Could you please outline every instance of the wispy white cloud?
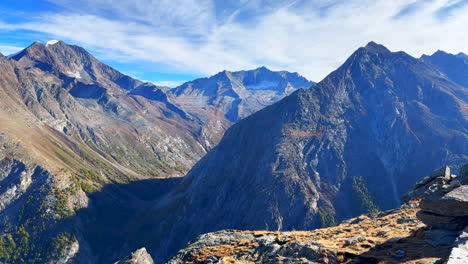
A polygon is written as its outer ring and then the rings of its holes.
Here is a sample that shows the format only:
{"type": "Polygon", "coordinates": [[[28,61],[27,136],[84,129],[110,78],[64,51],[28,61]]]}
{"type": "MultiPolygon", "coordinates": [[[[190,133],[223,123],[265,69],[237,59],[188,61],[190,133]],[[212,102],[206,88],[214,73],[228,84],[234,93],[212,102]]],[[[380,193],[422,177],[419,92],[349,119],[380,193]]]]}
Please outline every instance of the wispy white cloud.
{"type": "Polygon", "coordinates": [[[186,82],[185,80],[176,80],[172,81],[168,81],[152,82],[152,83],[159,86],[165,86],[173,88],[178,86],[186,82]]]}
{"type": "Polygon", "coordinates": [[[22,47],[7,45],[0,44],[0,51],[2,54],[6,56],[9,55],[16,53],[22,50],[24,48],[22,47]]]}
{"type": "Polygon", "coordinates": [[[83,0],[79,7],[72,6],[72,0],[49,0],[69,8],[62,13],[44,14],[29,22],[14,24],[0,23],[0,28],[7,30],[24,29],[43,33],[49,36],[81,45],[107,59],[135,61],[143,60],[165,65],[169,70],[186,71],[191,73],[212,74],[223,69],[234,70],[253,68],[262,65],[278,70],[282,69],[297,71],[313,80],[318,81],[344,61],[354,50],[372,40],[379,42],[394,50],[404,50],[415,56],[441,49],[451,52],[468,52],[468,36],[465,31],[468,20],[468,6],[462,1],[434,0],[422,2],[418,0],[353,0],[345,1],[329,0],[239,1],[183,0],[171,1],[167,0],[155,1],[132,0],[120,1],[116,6],[112,0],[83,0]],[[441,20],[440,11],[449,8],[449,12],[441,20]]]}

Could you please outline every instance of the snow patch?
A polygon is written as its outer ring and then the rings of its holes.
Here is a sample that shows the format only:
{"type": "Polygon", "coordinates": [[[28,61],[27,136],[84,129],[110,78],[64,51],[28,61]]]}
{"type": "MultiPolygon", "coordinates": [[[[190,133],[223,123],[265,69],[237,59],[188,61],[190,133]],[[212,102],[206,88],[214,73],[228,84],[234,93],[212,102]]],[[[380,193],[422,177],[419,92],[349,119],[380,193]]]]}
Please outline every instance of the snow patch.
{"type": "Polygon", "coordinates": [[[75,71],[77,72],[72,73],[74,72],[67,72],[69,75],[77,79],[81,79],[81,76],[79,71],[75,71]]]}
{"type": "Polygon", "coordinates": [[[54,45],[58,43],[60,41],[56,40],[51,40],[47,42],[46,45],[47,46],[54,45]]]}

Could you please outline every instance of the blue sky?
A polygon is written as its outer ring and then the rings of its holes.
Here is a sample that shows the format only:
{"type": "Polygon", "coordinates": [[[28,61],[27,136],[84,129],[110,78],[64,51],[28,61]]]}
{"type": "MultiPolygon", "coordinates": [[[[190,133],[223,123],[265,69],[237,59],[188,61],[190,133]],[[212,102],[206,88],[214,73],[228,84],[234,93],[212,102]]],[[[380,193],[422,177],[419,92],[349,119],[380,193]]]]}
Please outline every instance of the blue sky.
{"type": "Polygon", "coordinates": [[[121,71],[139,79],[172,86],[191,79],[214,74],[223,70],[240,70],[266,66],[274,70],[296,71],[314,81],[319,81],[343,62],[354,50],[372,40],[385,45],[392,50],[403,50],[414,56],[432,53],[439,49],[453,53],[468,52],[468,0],[253,0],[26,0],[1,0],[0,5],[0,51],[6,55],[15,52],[37,40],[43,42],[53,39],[57,39],[84,47],[99,59],[121,71]]]}

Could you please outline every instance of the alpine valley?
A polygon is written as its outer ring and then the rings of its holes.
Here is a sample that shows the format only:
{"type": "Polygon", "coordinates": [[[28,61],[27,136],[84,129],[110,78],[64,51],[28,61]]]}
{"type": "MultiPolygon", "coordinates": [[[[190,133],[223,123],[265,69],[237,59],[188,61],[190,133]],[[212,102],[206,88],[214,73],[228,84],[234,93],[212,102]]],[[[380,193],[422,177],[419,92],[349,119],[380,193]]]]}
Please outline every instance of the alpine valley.
{"type": "Polygon", "coordinates": [[[160,86],[134,79],[100,62],[83,48],[58,41],[36,42],[18,53],[7,57],[0,55],[0,263],[170,263],[434,263],[458,258],[467,251],[468,198],[466,194],[468,153],[468,59],[463,53],[455,55],[441,51],[415,58],[403,52],[394,52],[374,42],[358,49],[337,69],[317,84],[296,73],[270,70],[264,67],[238,72],[223,71],[211,77],[194,80],[173,88],[160,86]]]}

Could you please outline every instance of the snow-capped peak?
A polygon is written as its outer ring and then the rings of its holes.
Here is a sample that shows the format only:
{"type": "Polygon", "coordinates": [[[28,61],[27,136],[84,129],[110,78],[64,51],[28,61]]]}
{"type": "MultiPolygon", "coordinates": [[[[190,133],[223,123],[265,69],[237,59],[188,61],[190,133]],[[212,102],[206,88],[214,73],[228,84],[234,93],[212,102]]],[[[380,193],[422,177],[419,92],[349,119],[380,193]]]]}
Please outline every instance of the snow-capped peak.
{"type": "Polygon", "coordinates": [[[47,46],[53,45],[58,43],[60,41],[56,40],[51,40],[47,42],[46,45],[47,46]]]}

